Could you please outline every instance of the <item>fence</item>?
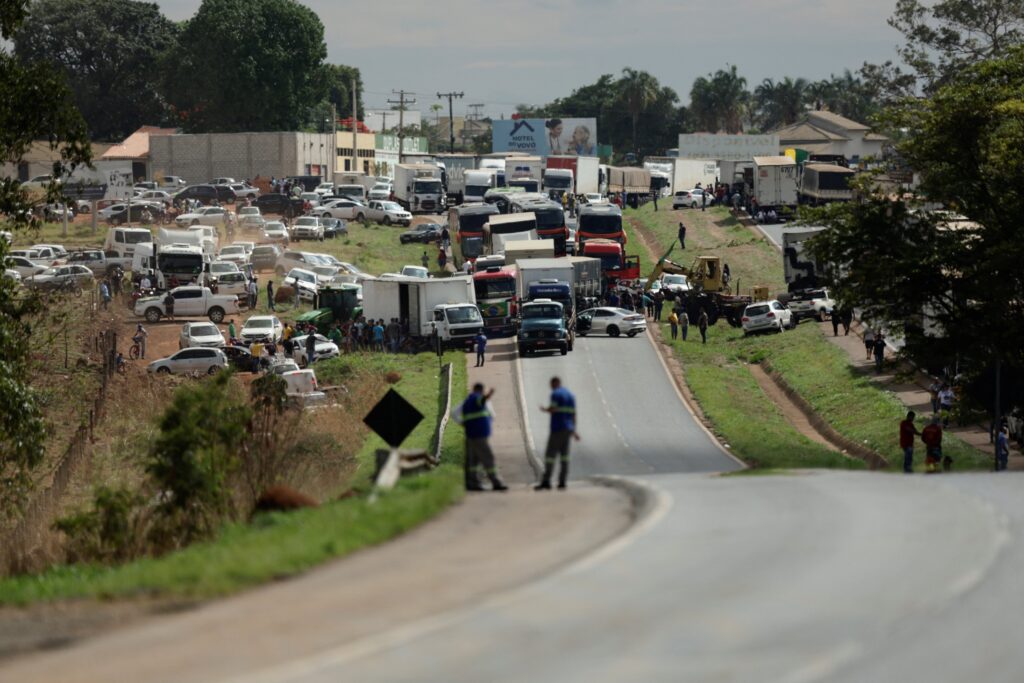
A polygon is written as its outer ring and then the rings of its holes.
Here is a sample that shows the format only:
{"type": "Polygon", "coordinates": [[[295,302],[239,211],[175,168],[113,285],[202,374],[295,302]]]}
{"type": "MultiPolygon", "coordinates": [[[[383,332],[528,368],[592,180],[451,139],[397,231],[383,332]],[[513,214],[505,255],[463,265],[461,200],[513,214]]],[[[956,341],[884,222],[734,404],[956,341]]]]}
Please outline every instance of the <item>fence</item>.
{"type": "Polygon", "coordinates": [[[99,353],[102,359],[100,386],[93,404],[55,466],[48,486],[40,491],[26,507],[21,517],[12,529],[0,539],[0,565],[7,573],[22,572],[41,566],[48,555],[57,548],[57,536],[51,530],[51,525],[69,484],[77,473],[89,463],[94,429],[102,416],[110,380],[116,371],[117,334],[110,329],[95,337],[95,351],[99,353]]]}

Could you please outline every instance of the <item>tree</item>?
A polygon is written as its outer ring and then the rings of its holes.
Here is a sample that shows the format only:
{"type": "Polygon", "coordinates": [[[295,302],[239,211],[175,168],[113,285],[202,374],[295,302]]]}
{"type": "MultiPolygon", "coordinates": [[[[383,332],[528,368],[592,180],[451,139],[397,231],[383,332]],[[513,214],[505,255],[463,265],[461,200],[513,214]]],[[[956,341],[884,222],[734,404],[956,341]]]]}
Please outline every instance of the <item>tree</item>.
{"type": "Polygon", "coordinates": [[[182,128],[189,132],[225,132],[294,130],[301,126],[307,113],[327,96],[323,65],[326,54],[323,26],[316,14],[293,0],[203,0],[198,12],[185,23],[176,46],[163,61],[162,70],[167,97],[182,128]]]}
{"type": "Polygon", "coordinates": [[[755,120],[762,130],[771,130],[795,123],[805,111],[809,95],[807,81],[802,78],[794,79],[787,77],[777,83],[769,78],[765,79],[755,88],[754,99],[756,106],[755,120]]]}
{"type": "Polygon", "coordinates": [[[964,69],[981,61],[1003,57],[1012,48],[1024,42],[1024,3],[1019,0],[944,0],[928,5],[918,0],[897,0],[896,8],[888,23],[902,34],[906,41],[897,51],[908,72],[890,61],[880,65],[865,63],[861,70],[862,76],[877,87],[890,101],[916,93],[918,89],[928,94],[950,82],[964,69]]]}
{"type": "Polygon", "coordinates": [[[841,76],[831,75],[829,79],[807,84],[807,91],[810,104],[816,109],[826,109],[858,122],[869,122],[879,112],[880,102],[878,89],[871,83],[853,75],[847,68],[841,76]]]}
{"type": "Polygon", "coordinates": [[[103,140],[120,140],[144,124],[158,124],[165,119],[166,109],[158,88],[157,67],[160,55],[175,44],[177,26],[161,14],[158,5],[130,0],[38,0],[32,4],[29,18],[14,36],[15,56],[29,63],[41,62],[54,63],[65,73],[73,91],[75,102],[85,119],[92,137],[103,140]]]}
{"type": "Polygon", "coordinates": [[[738,74],[736,65],[729,65],[729,70],[721,70],[696,79],[691,89],[691,101],[690,110],[699,129],[711,132],[722,131],[733,134],[742,132],[744,119],[750,96],[746,89],[746,79],[738,74]]]}
{"type": "Polygon", "coordinates": [[[629,112],[632,128],[632,150],[637,153],[637,126],[640,115],[655,102],[659,93],[659,85],[657,79],[647,72],[636,70],[628,67],[623,69],[622,77],[618,84],[619,96],[629,112]]]}
{"type": "MultiPolygon", "coordinates": [[[[23,503],[32,484],[32,474],[42,461],[46,434],[38,397],[31,387],[28,373],[31,329],[30,316],[40,310],[38,298],[17,286],[8,278],[0,278],[0,513],[11,514],[23,503]]],[[[65,168],[90,161],[90,148],[84,120],[75,108],[64,76],[47,63],[24,64],[10,55],[0,41],[0,159],[15,164],[20,162],[34,140],[48,140],[51,149],[59,151],[61,160],[55,169],[59,175],[65,168]]],[[[29,216],[30,205],[26,195],[12,179],[0,179],[0,214],[5,215],[8,229],[29,230],[34,227],[29,216]]],[[[0,0],[0,37],[10,42],[27,13],[27,0],[0,0]]],[[[9,248],[6,240],[0,239],[0,263],[4,260],[9,248]]],[[[52,197],[59,192],[55,185],[49,191],[52,197]]]]}
{"type": "Polygon", "coordinates": [[[358,68],[343,65],[324,64],[320,72],[327,92],[326,97],[327,101],[335,106],[337,114],[342,118],[350,117],[352,113],[352,84],[354,79],[356,84],[357,108],[357,118],[362,121],[365,116],[363,101],[363,83],[361,79],[361,73],[358,68]]]}
{"type": "Polygon", "coordinates": [[[841,300],[860,306],[869,321],[879,321],[905,333],[907,355],[920,363],[939,365],[957,357],[968,367],[983,368],[995,359],[1018,368],[1024,367],[1024,267],[1024,233],[1019,224],[1024,205],[1024,191],[1019,181],[1024,175],[1024,46],[1008,51],[1008,57],[968,67],[937,89],[930,99],[909,98],[885,115],[886,125],[909,131],[896,150],[921,176],[921,192],[932,202],[941,203],[968,220],[952,221],[948,213],[928,211],[916,205],[868,193],[864,200],[829,209],[823,217],[830,228],[811,241],[812,251],[825,262],[842,265],[835,282],[841,300]],[[940,329],[938,334],[926,332],[923,316],[940,329]]]}

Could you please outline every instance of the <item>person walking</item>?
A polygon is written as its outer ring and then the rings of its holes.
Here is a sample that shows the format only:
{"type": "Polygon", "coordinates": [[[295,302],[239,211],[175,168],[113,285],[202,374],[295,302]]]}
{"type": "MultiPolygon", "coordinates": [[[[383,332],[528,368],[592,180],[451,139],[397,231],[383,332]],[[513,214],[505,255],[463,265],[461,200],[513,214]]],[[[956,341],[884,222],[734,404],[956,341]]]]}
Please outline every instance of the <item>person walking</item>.
{"type": "Polygon", "coordinates": [[[428,254],[426,250],[424,250],[421,259],[422,266],[426,269],[429,269],[430,260],[428,254]]]}
{"type": "Polygon", "coordinates": [[[873,345],[873,351],[877,373],[881,374],[883,369],[886,345],[884,336],[880,333],[876,333],[873,345]]]}
{"type": "Polygon", "coordinates": [[[834,337],[838,337],[838,333],[840,324],[840,315],[838,311],[833,311],[830,317],[833,331],[834,337]]]}
{"type": "Polygon", "coordinates": [[[937,473],[939,464],[942,459],[942,429],[939,424],[939,416],[933,416],[931,423],[922,430],[920,436],[926,448],[926,459],[925,461],[926,473],[937,473]]]}
{"type": "Polygon", "coordinates": [[[668,315],[668,320],[670,327],[671,339],[673,340],[677,339],[678,334],[679,316],[673,311],[668,315]]]}
{"type": "Polygon", "coordinates": [[[493,415],[488,402],[494,393],[494,387],[485,393],[483,383],[476,383],[463,403],[454,411],[453,418],[464,427],[466,438],[466,449],[464,463],[464,483],[467,491],[485,491],[479,480],[479,469],[482,467],[491,484],[493,491],[506,491],[507,487],[498,476],[494,456],[489,444],[493,415]]]}
{"type": "Polygon", "coordinates": [[[709,324],[708,316],[706,310],[702,309],[698,321],[698,326],[702,339],[702,343],[706,345],[707,335],[707,331],[709,324]]]}
{"type": "Polygon", "coordinates": [[[685,242],[687,230],[683,222],[679,222],[678,232],[677,235],[681,250],[682,249],[686,250],[685,242]]]}
{"type": "Polygon", "coordinates": [[[438,252],[437,261],[439,270],[444,271],[447,263],[447,255],[444,247],[441,247],[438,252]]]}
{"type": "Polygon", "coordinates": [[[143,327],[142,323],[138,323],[134,334],[132,338],[134,343],[138,344],[140,352],[138,357],[141,359],[145,359],[146,355],[146,344],[148,336],[148,331],[143,327]]]}
{"type": "Polygon", "coordinates": [[[170,320],[174,320],[174,307],[175,301],[174,297],[170,291],[168,291],[163,300],[165,316],[170,320]]]}
{"type": "Polygon", "coordinates": [[[551,481],[557,456],[560,462],[558,489],[566,489],[569,466],[570,443],[572,439],[579,440],[579,435],[576,429],[576,407],[574,395],[563,387],[558,377],[552,377],[549,384],[552,390],[549,406],[542,406],[541,410],[551,415],[550,433],[545,452],[545,468],[542,481],[533,488],[538,491],[551,489],[551,481]]]}
{"type": "Polygon", "coordinates": [[[955,393],[952,387],[944,383],[938,395],[939,403],[939,413],[941,416],[943,428],[947,428],[950,420],[953,407],[955,400],[955,393]]]}
{"type": "Polygon", "coordinates": [[[851,328],[853,317],[853,310],[849,307],[844,307],[841,313],[842,319],[842,323],[844,330],[844,336],[848,336],[851,328]]]}
{"type": "Polygon", "coordinates": [[[684,342],[688,339],[688,329],[690,324],[689,317],[684,308],[677,313],[679,320],[681,337],[684,342]]]}
{"type": "Polygon", "coordinates": [[[103,310],[107,310],[112,297],[111,298],[110,287],[106,280],[101,281],[99,289],[101,300],[103,310]]]}
{"type": "Polygon", "coordinates": [[[866,352],[866,360],[871,360],[874,344],[875,333],[870,327],[866,327],[864,331],[863,340],[866,352]]]}
{"type": "Polygon", "coordinates": [[[234,321],[233,319],[229,319],[228,332],[228,337],[229,343],[237,338],[237,333],[234,321]]]}
{"type": "Polygon", "coordinates": [[[914,411],[909,411],[904,420],[899,423],[899,444],[904,454],[903,473],[913,473],[913,458],[915,437],[921,435],[914,423],[916,415],[914,411]]]}
{"type": "Polygon", "coordinates": [[[316,359],[316,338],[315,333],[309,332],[306,337],[305,342],[306,355],[307,365],[311,365],[316,359]]]}
{"type": "Polygon", "coordinates": [[[1008,469],[1009,446],[1009,432],[1008,425],[1003,424],[998,431],[996,438],[996,471],[1004,471],[1008,469]]]}
{"type": "Polygon", "coordinates": [[[654,207],[654,211],[658,211],[658,204],[657,206],[658,194],[659,194],[657,190],[651,190],[651,197],[654,207]]]}
{"type": "Polygon", "coordinates": [[[267,304],[270,311],[275,311],[274,298],[274,294],[273,281],[268,278],[267,287],[267,304]]]}
{"type": "Polygon", "coordinates": [[[250,311],[255,310],[258,300],[258,286],[255,278],[250,278],[248,286],[248,302],[250,311]]]}
{"type": "Polygon", "coordinates": [[[929,385],[928,390],[930,397],[930,402],[933,414],[938,414],[940,410],[939,392],[940,392],[943,386],[941,382],[937,378],[933,378],[933,382],[929,385]]]}
{"type": "Polygon", "coordinates": [[[488,338],[482,329],[474,339],[474,343],[476,351],[476,367],[482,367],[485,362],[485,352],[488,341],[488,338]]]}
{"type": "Polygon", "coordinates": [[[707,200],[707,192],[705,189],[701,194],[701,209],[703,213],[706,210],[707,200]]]}

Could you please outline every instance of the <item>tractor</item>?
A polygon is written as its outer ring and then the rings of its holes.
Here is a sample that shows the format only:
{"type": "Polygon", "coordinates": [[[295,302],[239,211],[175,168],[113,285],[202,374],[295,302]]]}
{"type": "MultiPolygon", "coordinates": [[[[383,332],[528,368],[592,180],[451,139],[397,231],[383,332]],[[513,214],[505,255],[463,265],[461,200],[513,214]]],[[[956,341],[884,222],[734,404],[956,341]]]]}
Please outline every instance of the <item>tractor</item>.
{"type": "Polygon", "coordinates": [[[326,335],[334,324],[354,319],[363,313],[358,299],[359,287],[353,284],[344,283],[324,286],[320,287],[313,309],[302,314],[296,319],[297,323],[314,325],[320,333],[326,335]]]}

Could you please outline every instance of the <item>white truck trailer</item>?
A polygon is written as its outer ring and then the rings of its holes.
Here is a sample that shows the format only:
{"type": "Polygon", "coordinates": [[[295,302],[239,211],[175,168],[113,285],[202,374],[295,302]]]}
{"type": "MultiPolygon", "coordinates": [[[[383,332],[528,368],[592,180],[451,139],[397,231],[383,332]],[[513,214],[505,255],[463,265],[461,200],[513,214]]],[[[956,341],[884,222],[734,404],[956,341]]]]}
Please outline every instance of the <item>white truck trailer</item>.
{"type": "Polygon", "coordinates": [[[441,170],[436,164],[396,164],[395,169],[395,177],[393,187],[393,192],[395,199],[403,208],[412,213],[438,213],[444,210],[446,201],[441,179],[441,170]]]}
{"type": "Polygon", "coordinates": [[[757,200],[758,207],[767,211],[770,208],[779,212],[797,207],[798,201],[797,168],[794,160],[786,156],[754,156],[753,161],[754,168],[753,177],[753,198],[757,200]]]}
{"type": "Polygon", "coordinates": [[[403,276],[392,276],[388,278],[367,278],[361,282],[363,289],[363,312],[367,319],[384,319],[385,325],[392,319],[407,321],[410,334],[417,337],[432,337],[435,332],[447,346],[465,346],[471,344],[473,339],[483,328],[483,321],[476,303],[475,291],[471,277],[465,276],[427,279],[403,276]]]}

